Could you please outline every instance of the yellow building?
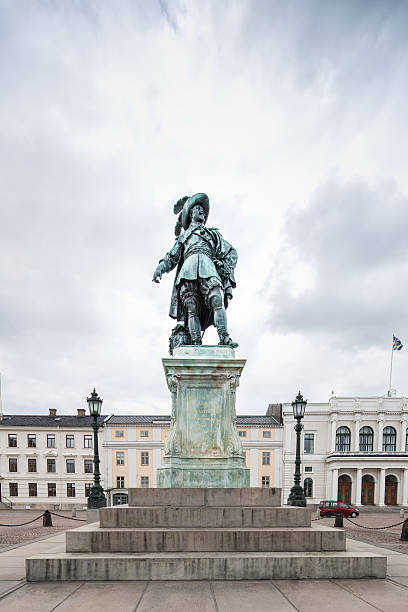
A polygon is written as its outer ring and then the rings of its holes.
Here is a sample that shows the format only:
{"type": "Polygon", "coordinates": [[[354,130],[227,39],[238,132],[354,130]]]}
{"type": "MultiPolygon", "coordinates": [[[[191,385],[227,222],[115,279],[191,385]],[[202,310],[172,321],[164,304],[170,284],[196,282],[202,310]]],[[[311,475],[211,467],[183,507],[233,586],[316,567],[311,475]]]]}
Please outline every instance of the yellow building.
{"type": "MultiPolygon", "coordinates": [[[[127,503],[127,489],[137,487],[156,487],[157,468],[162,464],[164,443],[168,434],[170,425],[170,416],[130,415],[113,415],[104,422],[103,461],[105,486],[112,504],[127,503]]],[[[271,404],[264,416],[253,415],[237,417],[237,427],[242,444],[247,466],[250,470],[250,487],[281,487],[282,443],[281,404],[271,404]]]]}

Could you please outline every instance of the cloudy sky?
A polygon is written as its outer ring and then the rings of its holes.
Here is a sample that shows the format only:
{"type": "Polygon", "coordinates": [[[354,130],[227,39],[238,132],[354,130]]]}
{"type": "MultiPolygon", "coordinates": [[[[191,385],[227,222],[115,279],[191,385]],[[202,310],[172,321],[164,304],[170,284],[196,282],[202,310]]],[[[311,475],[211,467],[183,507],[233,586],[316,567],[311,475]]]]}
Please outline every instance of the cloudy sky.
{"type": "MultiPolygon", "coordinates": [[[[159,286],[151,282],[153,269],[174,241],[173,203],[182,196],[205,190],[211,201],[210,224],[238,249],[237,288],[228,312],[230,333],[239,344],[236,356],[248,359],[237,395],[237,409],[240,414],[264,413],[269,402],[291,401],[300,388],[309,401],[325,401],[332,395],[381,395],[387,392],[393,332],[407,345],[395,355],[393,385],[399,394],[408,395],[407,245],[408,209],[407,143],[408,139],[408,4],[403,0],[284,0],[120,0],[0,0],[0,365],[5,413],[46,413],[51,406],[66,414],[85,406],[85,397],[95,385],[104,400],[104,412],[165,414],[171,407],[161,365],[173,321],[167,316],[173,275],[167,275],[159,286]]],[[[206,334],[208,344],[217,340],[213,329],[206,334]]]]}

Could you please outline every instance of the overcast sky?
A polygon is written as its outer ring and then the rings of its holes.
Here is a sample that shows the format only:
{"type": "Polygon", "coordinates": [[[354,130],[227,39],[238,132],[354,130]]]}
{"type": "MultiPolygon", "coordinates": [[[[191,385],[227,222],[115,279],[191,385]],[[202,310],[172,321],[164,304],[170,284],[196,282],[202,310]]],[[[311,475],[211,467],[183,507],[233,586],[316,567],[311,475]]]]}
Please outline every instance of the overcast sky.
{"type": "MultiPolygon", "coordinates": [[[[336,396],[384,395],[387,390],[393,332],[406,346],[394,355],[393,384],[399,395],[408,395],[407,244],[408,212],[408,36],[408,3],[403,0],[264,1],[260,0],[109,0],[0,0],[0,365],[5,413],[46,413],[51,406],[64,414],[86,406],[85,399],[94,386],[104,399],[104,412],[166,414],[171,408],[162,368],[173,320],[167,316],[174,271],[158,285],[150,282],[158,260],[174,245],[174,201],[202,190],[210,196],[210,220],[238,250],[237,287],[228,311],[230,334],[240,344],[235,355],[248,360],[236,395],[239,414],[263,414],[269,403],[291,401],[300,389],[309,401],[327,402],[333,390],[336,396]]],[[[214,329],[204,336],[208,343],[218,342],[214,329]]]]}

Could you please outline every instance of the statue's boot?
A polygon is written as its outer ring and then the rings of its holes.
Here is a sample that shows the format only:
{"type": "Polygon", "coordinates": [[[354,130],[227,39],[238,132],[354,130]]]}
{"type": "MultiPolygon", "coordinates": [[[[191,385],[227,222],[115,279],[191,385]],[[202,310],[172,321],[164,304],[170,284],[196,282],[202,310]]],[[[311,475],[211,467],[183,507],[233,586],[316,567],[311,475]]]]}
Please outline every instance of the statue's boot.
{"type": "Polygon", "coordinates": [[[198,315],[192,313],[188,313],[188,328],[190,333],[191,339],[193,345],[202,345],[201,327],[198,315]]]}
{"type": "Polygon", "coordinates": [[[227,331],[227,321],[225,307],[221,306],[214,308],[214,323],[217,329],[218,334],[220,339],[219,345],[228,346],[232,348],[238,347],[238,343],[234,342],[230,337],[227,331]]]}

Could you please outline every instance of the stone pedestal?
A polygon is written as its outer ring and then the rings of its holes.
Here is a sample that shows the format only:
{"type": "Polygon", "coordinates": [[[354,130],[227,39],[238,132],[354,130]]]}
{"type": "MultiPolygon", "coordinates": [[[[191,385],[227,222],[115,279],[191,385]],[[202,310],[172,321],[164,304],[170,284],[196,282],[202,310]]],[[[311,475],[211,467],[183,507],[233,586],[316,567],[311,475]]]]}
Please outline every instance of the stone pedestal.
{"type": "Polygon", "coordinates": [[[209,488],[249,487],[249,470],[245,465],[241,444],[236,427],[235,392],[246,360],[235,359],[234,350],[228,347],[212,346],[183,346],[175,349],[173,357],[162,359],[168,386],[172,396],[172,412],[170,430],[164,449],[164,461],[157,473],[157,487],[166,488],[200,487],[209,488]]]}

